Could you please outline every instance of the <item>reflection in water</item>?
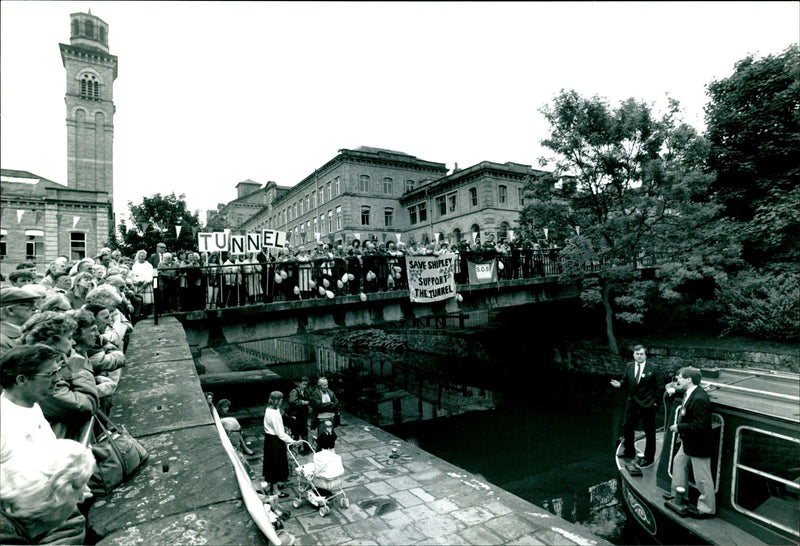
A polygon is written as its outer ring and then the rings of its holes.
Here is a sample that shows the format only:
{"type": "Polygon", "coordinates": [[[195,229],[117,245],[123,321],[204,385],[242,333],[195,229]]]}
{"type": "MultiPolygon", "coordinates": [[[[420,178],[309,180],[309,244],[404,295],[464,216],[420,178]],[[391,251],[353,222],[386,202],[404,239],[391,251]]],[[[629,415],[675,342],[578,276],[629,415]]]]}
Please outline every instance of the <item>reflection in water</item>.
{"type": "Polygon", "coordinates": [[[595,534],[617,543],[625,540],[619,535],[624,516],[617,498],[616,468],[612,456],[619,410],[618,402],[605,377],[584,376],[542,368],[532,370],[529,363],[520,364],[528,368],[500,372],[498,363],[483,363],[483,368],[472,366],[469,373],[458,373],[459,363],[447,358],[413,354],[402,357],[373,354],[365,355],[341,355],[330,349],[317,348],[319,372],[335,379],[339,395],[348,410],[431,453],[568,520],[585,525],[595,534]],[[497,382],[497,376],[513,377],[514,381],[497,382]]]}

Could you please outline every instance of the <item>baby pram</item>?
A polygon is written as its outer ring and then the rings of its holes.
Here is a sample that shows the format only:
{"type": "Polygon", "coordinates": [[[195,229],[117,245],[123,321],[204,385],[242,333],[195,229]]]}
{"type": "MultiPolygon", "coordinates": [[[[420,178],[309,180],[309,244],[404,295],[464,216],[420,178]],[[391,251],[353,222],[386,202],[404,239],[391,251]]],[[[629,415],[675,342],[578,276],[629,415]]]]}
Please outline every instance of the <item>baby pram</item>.
{"type": "Polygon", "coordinates": [[[303,501],[303,496],[311,504],[317,508],[321,518],[331,512],[329,504],[335,497],[339,497],[339,506],[346,509],[350,504],[346,494],[342,488],[342,478],[344,471],[340,456],[329,450],[314,451],[313,447],[308,442],[302,441],[311,448],[312,456],[311,461],[301,465],[297,459],[293,450],[289,448],[289,453],[296,466],[295,471],[297,478],[297,486],[298,496],[293,502],[294,508],[299,508],[303,501]]]}

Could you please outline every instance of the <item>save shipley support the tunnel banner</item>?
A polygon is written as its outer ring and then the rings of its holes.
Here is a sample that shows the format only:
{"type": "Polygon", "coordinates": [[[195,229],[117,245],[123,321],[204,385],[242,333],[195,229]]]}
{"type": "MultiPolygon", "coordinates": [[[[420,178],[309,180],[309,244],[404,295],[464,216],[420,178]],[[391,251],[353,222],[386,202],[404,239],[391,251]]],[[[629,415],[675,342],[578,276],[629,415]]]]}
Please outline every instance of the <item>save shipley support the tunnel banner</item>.
{"type": "Polygon", "coordinates": [[[406,256],[406,265],[408,278],[410,301],[424,303],[444,300],[456,296],[455,270],[456,255],[452,253],[446,253],[436,256],[406,256]]]}

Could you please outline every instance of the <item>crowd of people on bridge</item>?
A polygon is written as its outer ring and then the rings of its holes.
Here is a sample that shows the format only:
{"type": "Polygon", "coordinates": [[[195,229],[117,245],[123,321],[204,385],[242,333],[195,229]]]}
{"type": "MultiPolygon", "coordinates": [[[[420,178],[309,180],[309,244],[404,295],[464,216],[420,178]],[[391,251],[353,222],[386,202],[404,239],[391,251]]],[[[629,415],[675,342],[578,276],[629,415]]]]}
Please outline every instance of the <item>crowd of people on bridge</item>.
{"type": "Polygon", "coordinates": [[[118,261],[111,262],[111,251],[96,263],[81,260],[73,264],[64,259],[54,260],[39,283],[30,283],[31,275],[9,275],[9,283],[0,289],[0,446],[0,543],[47,543],[84,544],[86,535],[85,517],[91,501],[87,485],[96,465],[88,440],[94,417],[109,412],[126,360],[125,354],[136,306],[118,261]]]}
{"type": "Polygon", "coordinates": [[[6,285],[44,293],[52,305],[61,305],[61,296],[67,299],[70,309],[81,309],[90,290],[104,284],[115,286],[122,299],[122,306],[133,322],[153,312],[154,304],[159,312],[189,311],[291,300],[364,294],[408,288],[404,255],[429,256],[451,253],[457,254],[455,272],[457,284],[468,284],[467,261],[499,260],[498,275],[499,279],[528,278],[555,273],[560,245],[554,241],[532,241],[519,236],[512,240],[503,238],[496,242],[493,234],[488,234],[482,244],[478,236],[472,243],[464,239],[453,245],[443,240],[419,243],[390,240],[381,243],[374,237],[365,241],[355,238],[346,243],[321,240],[311,244],[293,245],[289,242],[281,249],[265,247],[258,252],[240,253],[181,250],[170,251],[164,243],[158,243],[153,253],[141,248],[131,256],[123,256],[120,250],[101,249],[96,257],[71,260],[62,255],[48,265],[43,275],[38,274],[32,262],[23,262],[1,282],[6,285]]]}

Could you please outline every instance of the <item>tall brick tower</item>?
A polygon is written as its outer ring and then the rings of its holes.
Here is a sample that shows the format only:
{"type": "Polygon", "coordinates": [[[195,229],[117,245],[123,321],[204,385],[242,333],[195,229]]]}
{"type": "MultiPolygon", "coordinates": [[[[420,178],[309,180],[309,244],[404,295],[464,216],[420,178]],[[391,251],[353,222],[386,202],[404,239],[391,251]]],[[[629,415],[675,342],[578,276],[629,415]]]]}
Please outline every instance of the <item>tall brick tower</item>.
{"type": "Polygon", "coordinates": [[[90,13],[74,13],[70,15],[71,27],[70,45],[59,44],[63,65],[66,71],[66,93],[65,97],[68,146],[68,167],[67,184],[70,189],[107,192],[109,204],[113,204],[113,137],[114,133],[113,118],[116,109],[113,100],[113,83],[117,76],[118,60],[116,56],[109,54],[108,41],[108,24],[90,13]]]}

